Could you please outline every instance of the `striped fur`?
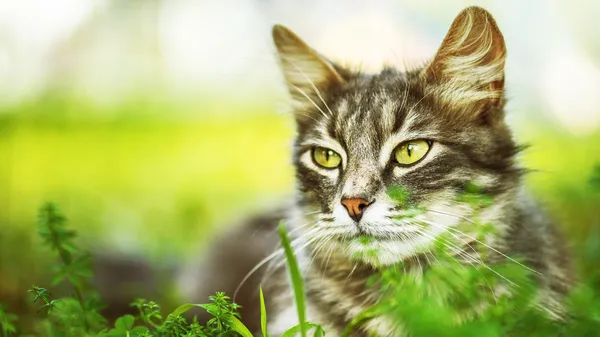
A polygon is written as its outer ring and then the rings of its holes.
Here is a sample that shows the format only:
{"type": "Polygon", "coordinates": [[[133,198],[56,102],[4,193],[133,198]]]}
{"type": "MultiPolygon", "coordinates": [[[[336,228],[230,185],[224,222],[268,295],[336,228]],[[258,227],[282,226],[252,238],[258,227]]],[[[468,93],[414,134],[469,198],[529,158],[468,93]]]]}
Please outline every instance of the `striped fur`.
{"type": "MultiPolygon", "coordinates": [[[[487,240],[491,247],[504,253],[525,255],[542,275],[546,293],[540,306],[555,314],[559,310],[559,294],[567,288],[569,276],[566,260],[557,255],[561,241],[522,189],[522,170],[516,162],[515,156],[519,150],[504,119],[504,67],[506,51],[502,36],[492,16],[481,8],[469,7],[458,15],[434,58],[425,67],[406,72],[388,68],[375,75],[345,70],[320,56],[289,30],[281,26],[274,27],[274,38],[284,75],[293,99],[298,132],[294,148],[298,193],[296,216],[290,220],[300,242],[306,242],[303,258],[309,298],[311,318],[337,332],[361,311],[377,300],[378,295],[365,287],[365,279],[380,267],[415,258],[426,253],[437,236],[474,214],[470,205],[459,202],[457,196],[467,183],[474,182],[495,199],[495,204],[484,210],[482,217],[497,226],[497,235],[487,240]],[[398,166],[391,158],[399,143],[415,139],[429,139],[434,143],[424,160],[411,167],[398,166]],[[399,185],[408,190],[412,201],[428,210],[423,215],[409,222],[401,222],[391,219],[403,212],[384,192],[392,185],[399,185]],[[333,170],[319,167],[311,158],[311,150],[316,146],[330,148],[342,156],[342,166],[333,170]],[[351,196],[375,201],[365,212],[362,220],[357,225],[348,215],[339,200],[351,196]],[[365,234],[378,239],[367,245],[359,244],[348,238],[365,234]],[[540,245],[536,247],[524,247],[524,236],[540,245]]],[[[385,336],[401,334],[401,328],[381,318],[364,326],[363,331],[385,336]]],[[[274,320],[273,327],[292,326],[295,317],[290,310],[274,320]]],[[[279,304],[287,306],[291,300],[289,296],[279,304]]]]}

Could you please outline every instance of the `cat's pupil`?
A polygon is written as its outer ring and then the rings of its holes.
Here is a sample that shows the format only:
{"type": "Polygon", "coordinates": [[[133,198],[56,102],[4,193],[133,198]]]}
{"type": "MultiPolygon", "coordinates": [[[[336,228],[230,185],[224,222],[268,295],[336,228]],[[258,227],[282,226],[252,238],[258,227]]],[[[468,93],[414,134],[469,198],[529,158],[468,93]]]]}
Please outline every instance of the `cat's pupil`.
{"type": "Polygon", "coordinates": [[[414,145],[412,144],[408,144],[407,147],[407,153],[410,158],[413,150],[414,145]]]}

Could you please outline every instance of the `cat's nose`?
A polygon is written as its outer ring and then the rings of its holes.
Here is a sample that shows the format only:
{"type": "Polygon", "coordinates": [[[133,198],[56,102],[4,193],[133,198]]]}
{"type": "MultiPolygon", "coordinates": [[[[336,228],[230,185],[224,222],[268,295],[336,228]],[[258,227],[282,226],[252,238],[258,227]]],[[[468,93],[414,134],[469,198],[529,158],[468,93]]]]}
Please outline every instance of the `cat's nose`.
{"type": "Polygon", "coordinates": [[[346,208],[348,213],[351,218],[357,222],[360,221],[365,210],[373,202],[369,202],[364,199],[360,198],[342,198],[341,203],[346,208]]]}

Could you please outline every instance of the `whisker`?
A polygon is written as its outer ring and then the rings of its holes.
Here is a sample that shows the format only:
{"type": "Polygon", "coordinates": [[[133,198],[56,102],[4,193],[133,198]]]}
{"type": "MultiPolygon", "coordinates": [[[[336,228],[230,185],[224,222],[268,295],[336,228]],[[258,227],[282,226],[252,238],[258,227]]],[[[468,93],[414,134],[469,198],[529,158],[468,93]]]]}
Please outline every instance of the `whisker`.
{"type": "MultiPolygon", "coordinates": [[[[285,264],[286,260],[285,256],[282,255],[282,257],[281,261],[277,262],[277,263],[268,274],[265,275],[265,279],[266,279],[270,276],[277,270],[283,266],[285,264]]],[[[298,248],[299,249],[294,249],[294,252],[297,256],[297,253],[301,251],[310,245],[318,240],[318,238],[314,237],[313,238],[307,241],[306,242],[303,246],[298,248]]]]}
{"type": "Polygon", "coordinates": [[[300,72],[311,85],[318,97],[327,109],[329,112],[331,117],[333,117],[333,113],[331,109],[330,109],[321,95],[320,91],[318,89],[314,83],[300,68],[296,66],[296,64],[288,60],[296,69],[296,70],[300,72]]]}
{"type": "MultiPolygon", "coordinates": [[[[472,256],[466,252],[462,252],[462,249],[459,248],[456,252],[458,255],[466,259],[465,261],[471,265],[484,279],[487,286],[490,290],[495,302],[498,303],[498,299],[496,294],[488,280],[482,272],[476,267],[474,263],[469,260],[472,256]]],[[[475,259],[476,262],[487,267],[480,257],[479,259],[475,259]]],[[[421,234],[434,240],[436,239],[433,236],[423,232],[421,234]]],[[[456,259],[451,255],[447,255],[460,265],[463,265],[456,259]]],[[[452,244],[452,243],[446,240],[446,242],[452,244]]],[[[450,234],[455,236],[452,233],[450,234]]]]}
{"type": "Polygon", "coordinates": [[[358,264],[358,262],[356,262],[353,267],[349,274],[348,275],[343,283],[344,284],[346,284],[357,268],[358,264]]]}
{"type": "Polygon", "coordinates": [[[427,93],[412,106],[409,110],[407,114],[413,111],[424,99],[432,93],[435,91],[430,91],[427,93]]]}
{"type": "MultiPolygon", "coordinates": [[[[292,241],[292,248],[294,248],[294,253],[300,252],[302,249],[306,248],[306,245],[303,246],[299,248],[293,246],[297,244],[297,243],[301,243],[314,242],[319,237],[313,235],[318,233],[318,228],[312,228],[300,236],[296,238],[292,241]],[[304,241],[302,240],[305,240],[308,236],[308,240],[304,241]]],[[[281,257],[281,261],[272,261],[274,264],[274,269],[276,269],[280,267],[284,262],[285,264],[286,258],[283,254],[279,257],[281,257]]],[[[269,268],[272,268],[272,265],[270,265],[269,268]]]]}
{"type": "MultiPolygon", "coordinates": [[[[486,268],[509,283],[514,286],[519,287],[519,285],[515,283],[499,273],[489,266],[482,261],[481,262],[480,264],[486,268]]],[[[429,224],[433,226],[438,226],[438,228],[447,228],[445,227],[430,221],[424,220],[420,220],[422,221],[429,224]]],[[[458,230],[459,234],[465,234],[459,231],[458,230]]],[[[453,228],[449,228],[447,229],[451,229],[453,228]]]]}
{"type": "MultiPolygon", "coordinates": [[[[480,244],[493,251],[499,254],[505,258],[518,265],[526,269],[539,275],[543,275],[542,273],[525,265],[510,257],[498,250],[488,245],[469,235],[455,228],[447,228],[453,230],[480,244]]],[[[477,223],[465,217],[442,211],[435,210],[431,209],[426,209],[429,211],[445,215],[453,216],[458,218],[469,222],[473,224],[477,223]]]]}
{"type": "MultiPolygon", "coordinates": [[[[237,287],[233,295],[234,302],[238,293],[241,288],[250,277],[258,270],[267,263],[271,261],[271,260],[284,252],[284,248],[279,248],[274,252],[266,257],[258,263],[246,274],[237,287]]],[[[299,237],[299,238],[291,242],[292,246],[297,243],[304,239],[304,237],[299,237]]]]}
{"type": "Polygon", "coordinates": [[[296,109],[294,112],[294,114],[303,116],[304,117],[308,118],[318,123],[319,121],[310,114],[309,113],[305,113],[296,109]]]}
{"type": "Polygon", "coordinates": [[[410,81],[406,81],[407,85],[405,86],[404,95],[401,105],[400,110],[401,111],[404,109],[408,100],[408,93],[410,89],[410,81]]]}
{"type": "Polygon", "coordinates": [[[320,238],[320,240],[316,241],[315,244],[316,247],[312,254],[311,258],[305,268],[305,270],[309,270],[312,265],[312,264],[316,259],[318,255],[318,252],[324,248],[331,239],[331,236],[325,236],[320,238]]]}
{"type": "Polygon", "coordinates": [[[296,232],[300,230],[305,229],[313,225],[319,221],[313,221],[313,222],[302,225],[297,226],[288,232],[289,237],[290,236],[296,232]]]}
{"type": "Polygon", "coordinates": [[[326,262],[325,269],[324,267],[324,272],[323,274],[327,272],[330,259],[334,252],[335,248],[335,246],[333,245],[331,245],[326,262]]]}
{"type": "Polygon", "coordinates": [[[324,118],[328,118],[327,114],[307,95],[304,91],[297,86],[291,83],[289,83],[290,86],[294,88],[299,92],[313,104],[322,114],[324,118]]]}

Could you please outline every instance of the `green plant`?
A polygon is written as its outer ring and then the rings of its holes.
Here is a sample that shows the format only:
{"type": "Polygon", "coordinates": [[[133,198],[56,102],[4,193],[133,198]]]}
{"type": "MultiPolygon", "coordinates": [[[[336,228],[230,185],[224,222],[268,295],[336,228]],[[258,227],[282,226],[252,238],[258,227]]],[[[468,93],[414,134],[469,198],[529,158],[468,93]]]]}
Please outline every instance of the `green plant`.
{"type": "MultiPolygon", "coordinates": [[[[356,328],[377,317],[384,317],[400,326],[408,336],[475,336],[488,337],[511,336],[595,336],[600,329],[600,273],[595,266],[600,248],[600,233],[592,234],[579,251],[581,262],[587,272],[581,282],[567,297],[565,320],[551,319],[540,310],[531,305],[538,291],[535,281],[535,271],[527,267],[516,257],[506,257],[504,262],[491,265],[484,263],[487,250],[484,244],[469,254],[456,254],[459,235],[471,235],[476,242],[483,243],[486,236],[493,234],[494,226],[478,221],[476,215],[468,227],[476,231],[465,234],[466,229],[459,226],[436,239],[426,271],[420,275],[409,272],[417,261],[409,261],[386,268],[369,280],[369,285],[378,289],[382,295],[381,299],[356,317],[343,332],[346,337],[356,328]],[[502,288],[511,289],[510,294],[495,291],[502,288]]],[[[55,298],[47,288],[34,286],[29,290],[32,302],[37,305],[39,317],[34,330],[34,334],[52,337],[88,336],[105,337],[180,337],[237,336],[249,337],[253,334],[242,324],[237,305],[225,294],[218,292],[205,304],[183,304],[164,317],[159,304],[140,298],[130,304],[139,313],[119,317],[110,328],[100,313],[102,305],[97,293],[90,285],[91,272],[89,255],[81,252],[75,243],[76,233],[68,228],[66,219],[54,205],[46,204],[40,209],[38,217],[38,233],[45,245],[56,253],[58,263],[54,270],[53,286],[64,283],[72,289],[72,296],[55,298]],[[183,317],[184,313],[195,307],[200,307],[212,316],[203,326],[194,319],[190,322],[183,317]]],[[[282,337],[301,336],[325,336],[322,326],[306,321],[306,302],[303,278],[283,222],[278,228],[295,299],[299,324],[286,331],[282,337]]],[[[468,185],[460,199],[476,211],[494,201],[474,185],[468,185]]],[[[402,218],[416,218],[425,210],[409,203],[410,198],[402,188],[393,188],[388,193],[407,209],[402,218]]],[[[0,305],[0,331],[2,337],[15,336],[17,316],[8,313],[0,305]]],[[[268,336],[265,300],[261,287],[260,294],[261,330],[264,337],[268,336]]],[[[600,190],[600,165],[589,180],[594,189],[600,190]]],[[[359,238],[368,244],[369,238],[359,238]]]]}
{"type": "Polygon", "coordinates": [[[12,336],[10,335],[16,333],[16,328],[15,324],[17,320],[17,316],[13,314],[7,313],[2,305],[0,305],[0,328],[2,333],[2,337],[5,337],[12,336]]]}
{"type": "Polygon", "coordinates": [[[317,324],[306,322],[306,301],[304,289],[304,283],[297,260],[293,251],[293,249],[284,224],[280,222],[279,229],[281,243],[283,247],[289,274],[290,274],[298,317],[299,324],[291,328],[284,333],[281,337],[292,337],[299,333],[304,337],[306,337],[308,329],[314,329],[314,337],[321,336],[324,334],[323,328],[317,324]]]}
{"type": "MultiPolygon", "coordinates": [[[[117,318],[113,327],[108,327],[107,321],[100,313],[102,306],[97,293],[89,284],[89,280],[92,275],[88,254],[81,253],[75,243],[76,233],[67,227],[67,221],[54,204],[46,204],[40,210],[38,216],[38,232],[45,245],[57,253],[59,264],[54,269],[53,286],[65,281],[73,288],[72,297],[54,298],[48,289],[34,286],[28,291],[32,294],[31,301],[38,306],[38,313],[46,316],[39,321],[35,330],[36,334],[52,337],[88,336],[105,337],[118,337],[122,336],[133,337],[184,337],[233,336],[252,337],[251,333],[241,322],[237,304],[231,302],[229,297],[219,292],[209,298],[209,304],[183,304],[163,318],[160,306],[155,302],[137,298],[130,306],[138,310],[138,316],[128,315],[117,318]],[[193,307],[201,307],[213,317],[203,326],[195,320],[188,322],[182,315],[193,307]]],[[[0,326],[4,337],[16,333],[16,315],[7,314],[0,306],[0,326]]]]}

